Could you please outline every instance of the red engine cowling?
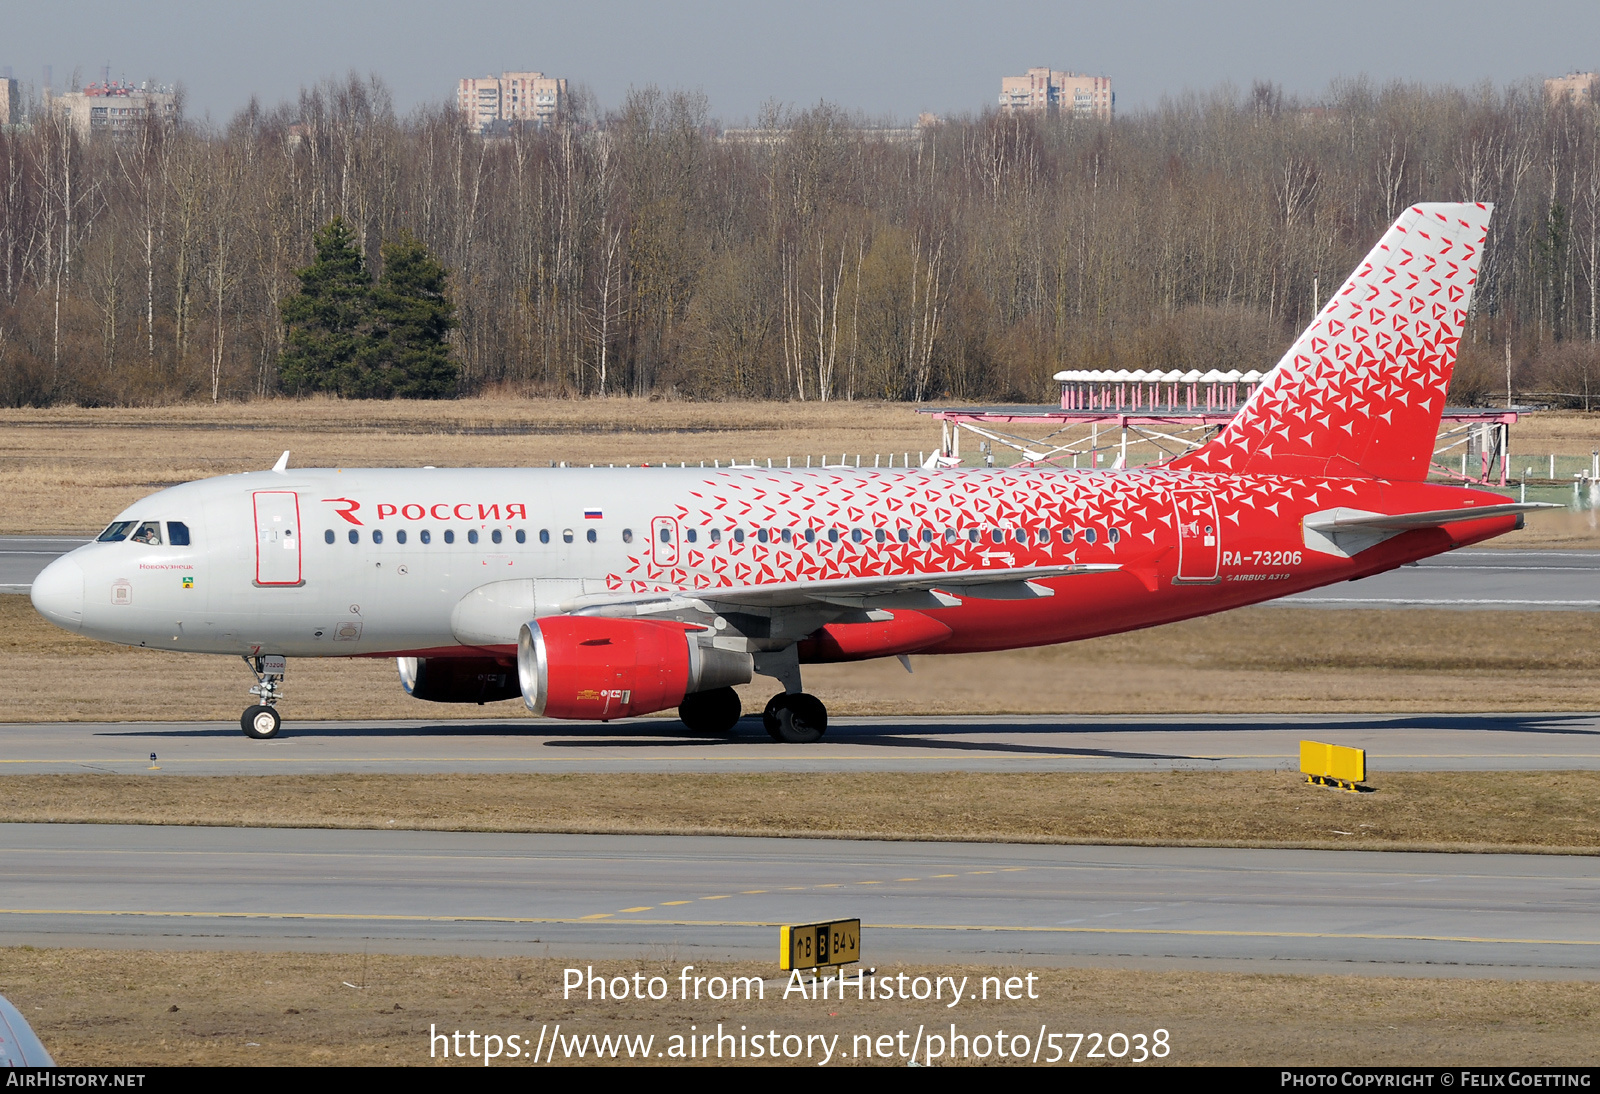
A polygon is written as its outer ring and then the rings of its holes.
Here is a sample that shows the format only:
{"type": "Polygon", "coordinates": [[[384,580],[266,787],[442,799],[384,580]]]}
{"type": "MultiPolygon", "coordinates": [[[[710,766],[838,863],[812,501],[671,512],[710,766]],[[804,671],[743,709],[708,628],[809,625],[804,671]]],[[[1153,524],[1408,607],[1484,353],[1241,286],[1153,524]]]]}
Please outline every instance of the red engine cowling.
{"type": "Polygon", "coordinates": [[[553,616],[525,623],[519,637],[518,673],[523,699],[533,713],[556,718],[606,720],[648,713],[679,705],[690,690],[697,690],[696,653],[691,626],[678,623],[578,616],[553,616]]]}

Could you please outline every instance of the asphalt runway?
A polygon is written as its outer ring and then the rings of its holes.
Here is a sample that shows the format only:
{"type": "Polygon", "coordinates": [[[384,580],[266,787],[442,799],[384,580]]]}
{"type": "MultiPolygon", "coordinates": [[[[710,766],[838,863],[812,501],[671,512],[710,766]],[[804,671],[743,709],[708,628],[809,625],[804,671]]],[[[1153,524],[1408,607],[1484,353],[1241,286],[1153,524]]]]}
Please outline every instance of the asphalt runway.
{"type": "Polygon", "coordinates": [[[1480,549],[1454,551],[1364,579],[1336,584],[1270,602],[1281,607],[1362,609],[1431,608],[1463,610],[1600,611],[1600,551],[1480,549]]]}
{"type": "Polygon", "coordinates": [[[771,741],[755,720],[747,717],[727,740],[689,736],[676,719],[644,718],[603,724],[544,720],[287,722],[279,738],[249,741],[234,723],[0,723],[0,775],[82,772],[212,775],[360,772],[722,772],[1031,771],[1298,770],[1298,743],[1303,737],[1366,749],[1375,780],[1386,770],[1600,770],[1600,713],[1499,713],[1487,714],[988,716],[839,718],[816,745],[786,745],[771,741]]]}
{"type": "MultiPolygon", "coordinates": [[[[1358,581],[1346,582],[1271,602],[1284,607],[1346,608],[1440,608],[1470,610],[1600,610],[1600,551],[1465,549],[1358,581]]],[[[34,577],[54,558],[86,541],[80,538],[52,537],[0,537],[0,592],[26,593],[34,577]]]]}
{"type": "Polygon", "coordinates": [[[55,558],[89,541],[87,537],[0,536],[0,593],[26,593],[35,577],[55,558]]]}
{"type": "Polygon", "coordinates": [[[1600,977],[1600,859],[1572,857],[751,839],[111,826],[0,825],[0,940],[10,944],[226,949],[375,949],[665,958],[677,962],[773,958],[778,924],[861,917],[865,964],[900,961],[1066,964],[1104,961],[1305,971],[1309,968],[1436,975],[1600,977]]]}

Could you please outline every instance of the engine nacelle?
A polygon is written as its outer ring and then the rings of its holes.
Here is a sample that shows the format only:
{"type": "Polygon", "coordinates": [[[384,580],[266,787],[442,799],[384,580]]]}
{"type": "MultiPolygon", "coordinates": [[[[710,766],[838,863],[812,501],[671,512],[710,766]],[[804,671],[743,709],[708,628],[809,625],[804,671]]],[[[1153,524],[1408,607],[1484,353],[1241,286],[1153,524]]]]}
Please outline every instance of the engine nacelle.
{"type": "Polygon", "coordinates": [[[535,714],[558,718],[607,720],[657,711],[679,705],[687,694],[749,682],[754,669],[751,654],[702,645],[693,625],[671,622],[579,616],[551,616],[525,623],[519,634],[518,673],[521,693],[528,708],[535,714]]]}
{"type": "Polygon", "coordinates": [[[516,672],[492,658],[396,658],[402,686],[411,697],[434,702],[481,704],[517,698],[521,694],[516,672]]]}

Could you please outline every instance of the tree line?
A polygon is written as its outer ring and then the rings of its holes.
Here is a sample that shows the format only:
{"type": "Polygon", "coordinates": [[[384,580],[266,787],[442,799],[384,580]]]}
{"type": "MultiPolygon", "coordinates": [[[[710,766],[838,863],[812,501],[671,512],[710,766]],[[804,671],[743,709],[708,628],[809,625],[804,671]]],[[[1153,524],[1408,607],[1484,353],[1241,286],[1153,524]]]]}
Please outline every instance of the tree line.
{"type": "Polygon", "coordinates": [[[398,115],[379,80],[327,81],[272,109],[254,103],[221,127],[153,122],[125,139],[82,139],[62,120],[41,116],[0,136],[0,403],[11,405],[241,399],[325,389],[353,395],[660,394],[692,398],[1050,400],[1060,368],[1230,368],[1270,364],[1404,206],[1422,200],[1490,200],[1497,205],[1452,399],[1475,403],[1536,395],[1583,405],[1600,397],[1597,290],[1600,259],[1600,109],[1546,100],[1538,84],[1460,89],[1342,82],[1317,102],[1294,102],[1269,85],[1188,96],[1108,121],[986,113],[904,130],[875,129],[837,108],[770,109],[753,130],[719,131],[700,95],[644,88],[604,115],[581,103],[561,125],[480,139],[445,105],[398,115]],[[341,348],[308,327],[308,282],[336,221],[342,242],[354,342],[341,348]]]}

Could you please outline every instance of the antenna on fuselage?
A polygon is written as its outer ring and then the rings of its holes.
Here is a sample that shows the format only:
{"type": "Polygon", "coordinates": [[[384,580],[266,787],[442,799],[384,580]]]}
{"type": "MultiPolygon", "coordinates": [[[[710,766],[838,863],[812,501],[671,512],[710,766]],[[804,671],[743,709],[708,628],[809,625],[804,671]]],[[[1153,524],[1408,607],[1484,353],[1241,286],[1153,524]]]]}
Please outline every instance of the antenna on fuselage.
{"type": "Polygon", "coordinates": [[[285,450],[270,470],[280,474],[285,473],[287,468],[290,452],[285,450]]]}

